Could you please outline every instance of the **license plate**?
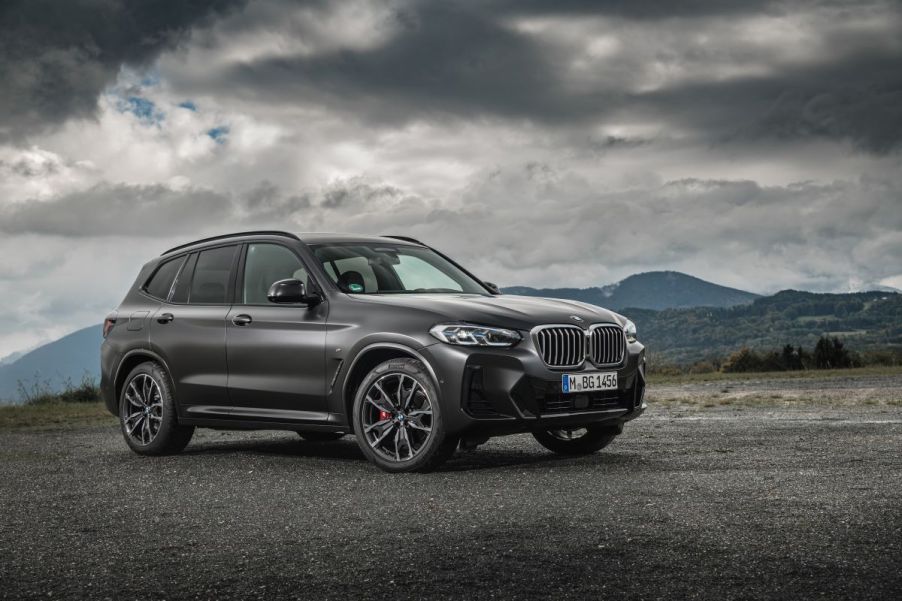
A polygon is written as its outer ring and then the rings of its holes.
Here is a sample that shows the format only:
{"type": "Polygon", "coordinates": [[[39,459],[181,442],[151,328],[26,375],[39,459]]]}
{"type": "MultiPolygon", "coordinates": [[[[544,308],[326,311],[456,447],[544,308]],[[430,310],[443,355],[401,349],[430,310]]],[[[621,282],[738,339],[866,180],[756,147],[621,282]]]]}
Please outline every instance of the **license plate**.
{"type": "Polygon", "coordinates": [[[573,393],[608,390],[616,390],[618,387],[618,381],[617,372],[588,372],[577,374],[562,374],[562,393],[573,393]]]}

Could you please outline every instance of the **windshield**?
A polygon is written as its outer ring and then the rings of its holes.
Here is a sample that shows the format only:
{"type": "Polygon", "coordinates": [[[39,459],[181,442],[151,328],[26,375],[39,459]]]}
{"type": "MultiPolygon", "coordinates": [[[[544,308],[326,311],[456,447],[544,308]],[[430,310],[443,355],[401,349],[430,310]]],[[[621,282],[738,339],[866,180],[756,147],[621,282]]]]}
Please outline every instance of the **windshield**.
{"type": "Polygon", "coordinates": [[[487,291],[480,283],[434,251],[426,248],[402,245],[349,243],[312,246],[314,253],[322,263],[326,272],[342,291],[358,294],[447,293],[462,293],[488,295],[487,291]]]}

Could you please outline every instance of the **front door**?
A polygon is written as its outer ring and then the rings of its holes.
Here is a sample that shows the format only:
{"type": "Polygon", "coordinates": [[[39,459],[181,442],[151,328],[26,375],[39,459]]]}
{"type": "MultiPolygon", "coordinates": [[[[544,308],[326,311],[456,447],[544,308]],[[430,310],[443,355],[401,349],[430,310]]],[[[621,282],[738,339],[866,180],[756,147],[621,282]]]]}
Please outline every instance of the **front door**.
{"type": "Polygon", "coordinates": [[[228,368],[228,384],[233,416],[266,421],[325,421],[328,417],[326,401],[325,348],[327,304],[323,302],[309,308],[304,304],[278,305],[268,302],[267,293],[274,281],[291,278],[299,279],[307,284],[308,290],[315,291],[315,285],[301,259],[289,248],[278,243],[248,243],[245,254],[243,276],[239,276],[237,296],[226,320],[226,337],[228,368]]]}

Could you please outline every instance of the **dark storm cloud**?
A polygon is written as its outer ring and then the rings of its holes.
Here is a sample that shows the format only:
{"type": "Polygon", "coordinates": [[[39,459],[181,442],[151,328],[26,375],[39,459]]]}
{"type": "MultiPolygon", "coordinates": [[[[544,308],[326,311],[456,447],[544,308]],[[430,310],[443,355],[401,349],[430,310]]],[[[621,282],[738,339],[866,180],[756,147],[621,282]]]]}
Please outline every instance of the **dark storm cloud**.
{"type": "Polygon", "coordinates": [[[714,142],[818,137],[850,141],[861,149],[878,154],[898,150],[902,144],[902,51],[896,57],[871,50],[823,66],[789,69],[768,77],[751,77],[731,82],[692,83],[669,89],[633,96],[633,110],[652,116],[667,114],[670,119],[708,133],[714,142]]]}
{"type": "Polygon", "coordinates": [[[346,50],[309,57],[275,58],[237,65],[222,76],[220,83],[233,82],[250,90],[266,89],[268,97],[288,100],[302,98],[342,106],[350,112],[363,112],[378,120],[396,122],[415,116],[500,114],[513,117],[541,115],[553,120],[561,116],[564,101],[575,117],[589,112],[598,98],[564,97],[558,89],[554,60],[549,51],[491,18],[479,6],[448,2],[424,2],[395,13],[397,33],[380,47],[363,50],[346,50]]]}
{"type": "Polygon", "coordinates": [[[194,27],[244,0],[150,0],[140,1],[118,0],[5,0],[0,7],[0,139],[20,136],[64,121],[70,117],[84,117],[94,114],[98,95],[116,76],[122,65],[145,66],[163,50],[173,46],[194,27]]]}
{"type": "Polygon", "coordinates": [[[737,15],[776,9],[785,3],[773,0],[683,0],[675,2],[664,2],[657,0],[509,0],[495,3],[496,10],[501,14],[568,15],[598,15],[653,20],[673,18],[721,15],[737,15]]]}
{"type": "Polygon", "coordinates": [[[174,233],[191,232],[205,219],[229,218],[233,216],[233,204],[228,196],[209,190],[186,189],[175,190],[160,184],[140,186],[102,183],[85,190],[62,195],[46,201],[34,200],[0,207],[0,231],[11,235],[28,233],[80,237],[104,236],[114,232],[129,235],[158,235],[170,228],[174,233]]]}
{"type": "MultiPolygon", "coordinates": [[[[897,39],[900,32],[877,26],[842,28],[843,10],[857,10],[889,22],[901,21],[898,3],[871,2],[843,8],[841,3],[721,2],[662,3],[656,2],[515,2],[421,2],[400,8],[393,15],[393,34],[375,47],[264,57],[232,63],[220,71],[175,73],[178,82],[203,92],[243,95],[261,102],[285,103],[308,102],[340,110],[365,123],[390,127],[413,120],[523,119],[555,126],[601,124],[624,114],[650,117],[691,126],[697,135],[714,143],[764,138],[787,139],[824,138],[854,143],[859,149],[878,154],[897,150],[902,142],[902,46],[897,39]],[[606,16],[632,23],[653,41],[656,31],[676,34],[667,50],[649,51],[647,40],[619,39],[621,49],[592,66],[595,78],[582,79],[572,74],[573,48],[511,26],[519,18],[575,15],[606,16]],[[824,22],[825,48],[816,59],[781,63],[780,48],[734,40],[724,31],[743,17],[766,16],[824,22]],[[708,79],[687,77],[647,92],[635,89],[636,77],[654,61],[664,61],[669,70],[691,65],[704,75],[707,63],[740,64],[760,60],[763,72],[708,79]],[[701,33],[712,38],[705,47],[693,42],[701,33]]],[[[245,27],[277,28],[281,25],[244,22],[245,27]]],[[[257,19],[272,18],[273,12],[257,12],[257,19]]]]}

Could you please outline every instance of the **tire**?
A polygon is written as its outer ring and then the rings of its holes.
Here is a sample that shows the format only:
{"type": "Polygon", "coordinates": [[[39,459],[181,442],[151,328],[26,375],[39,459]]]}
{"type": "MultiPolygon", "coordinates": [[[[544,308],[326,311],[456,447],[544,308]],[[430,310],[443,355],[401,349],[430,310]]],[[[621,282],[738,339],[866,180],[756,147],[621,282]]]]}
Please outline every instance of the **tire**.
{"type": "Polygon", "coordinates": [[[332,442],[340,439],[346,434],[342,433],[321,431],[300,431],[296,433],[304,440],[311,442],[332,442]]]}
{"type": "Polygon", "coordinates": [[[427,472],[436,468],[452,456],[460,439],[445,432],[437,387],[423,364],[415,359],[393,359],[376,366],[364,379],[356,392],[352,420],[356,438],[363,453],[371,463],[388,472],[427,472]]]}
{"type": "Polygon", "coordinates": [[[617,434],[611,433],[610,428],[596,424],[588,424],[588,425],[565,429],[547,430],[533,432],[533,435],[538,442],[547,449],[557,454],[574,456],[591,454],[600,450],[607,446],[616,438],[617,434]],[[567,432],[571,433],[575,437],[567,438],[567,432]]]}
{"type": "Polygon", "coordinates": [[[134,368],[127,377],[123,386],[119,401],[120,427],[126,442],[133,451],[142,455],[159,455],[176,454],[183,450],[192,438],[194,427],[179,425],[170,378],[162,366],[154,362],[145,362],[134,368]]]}

